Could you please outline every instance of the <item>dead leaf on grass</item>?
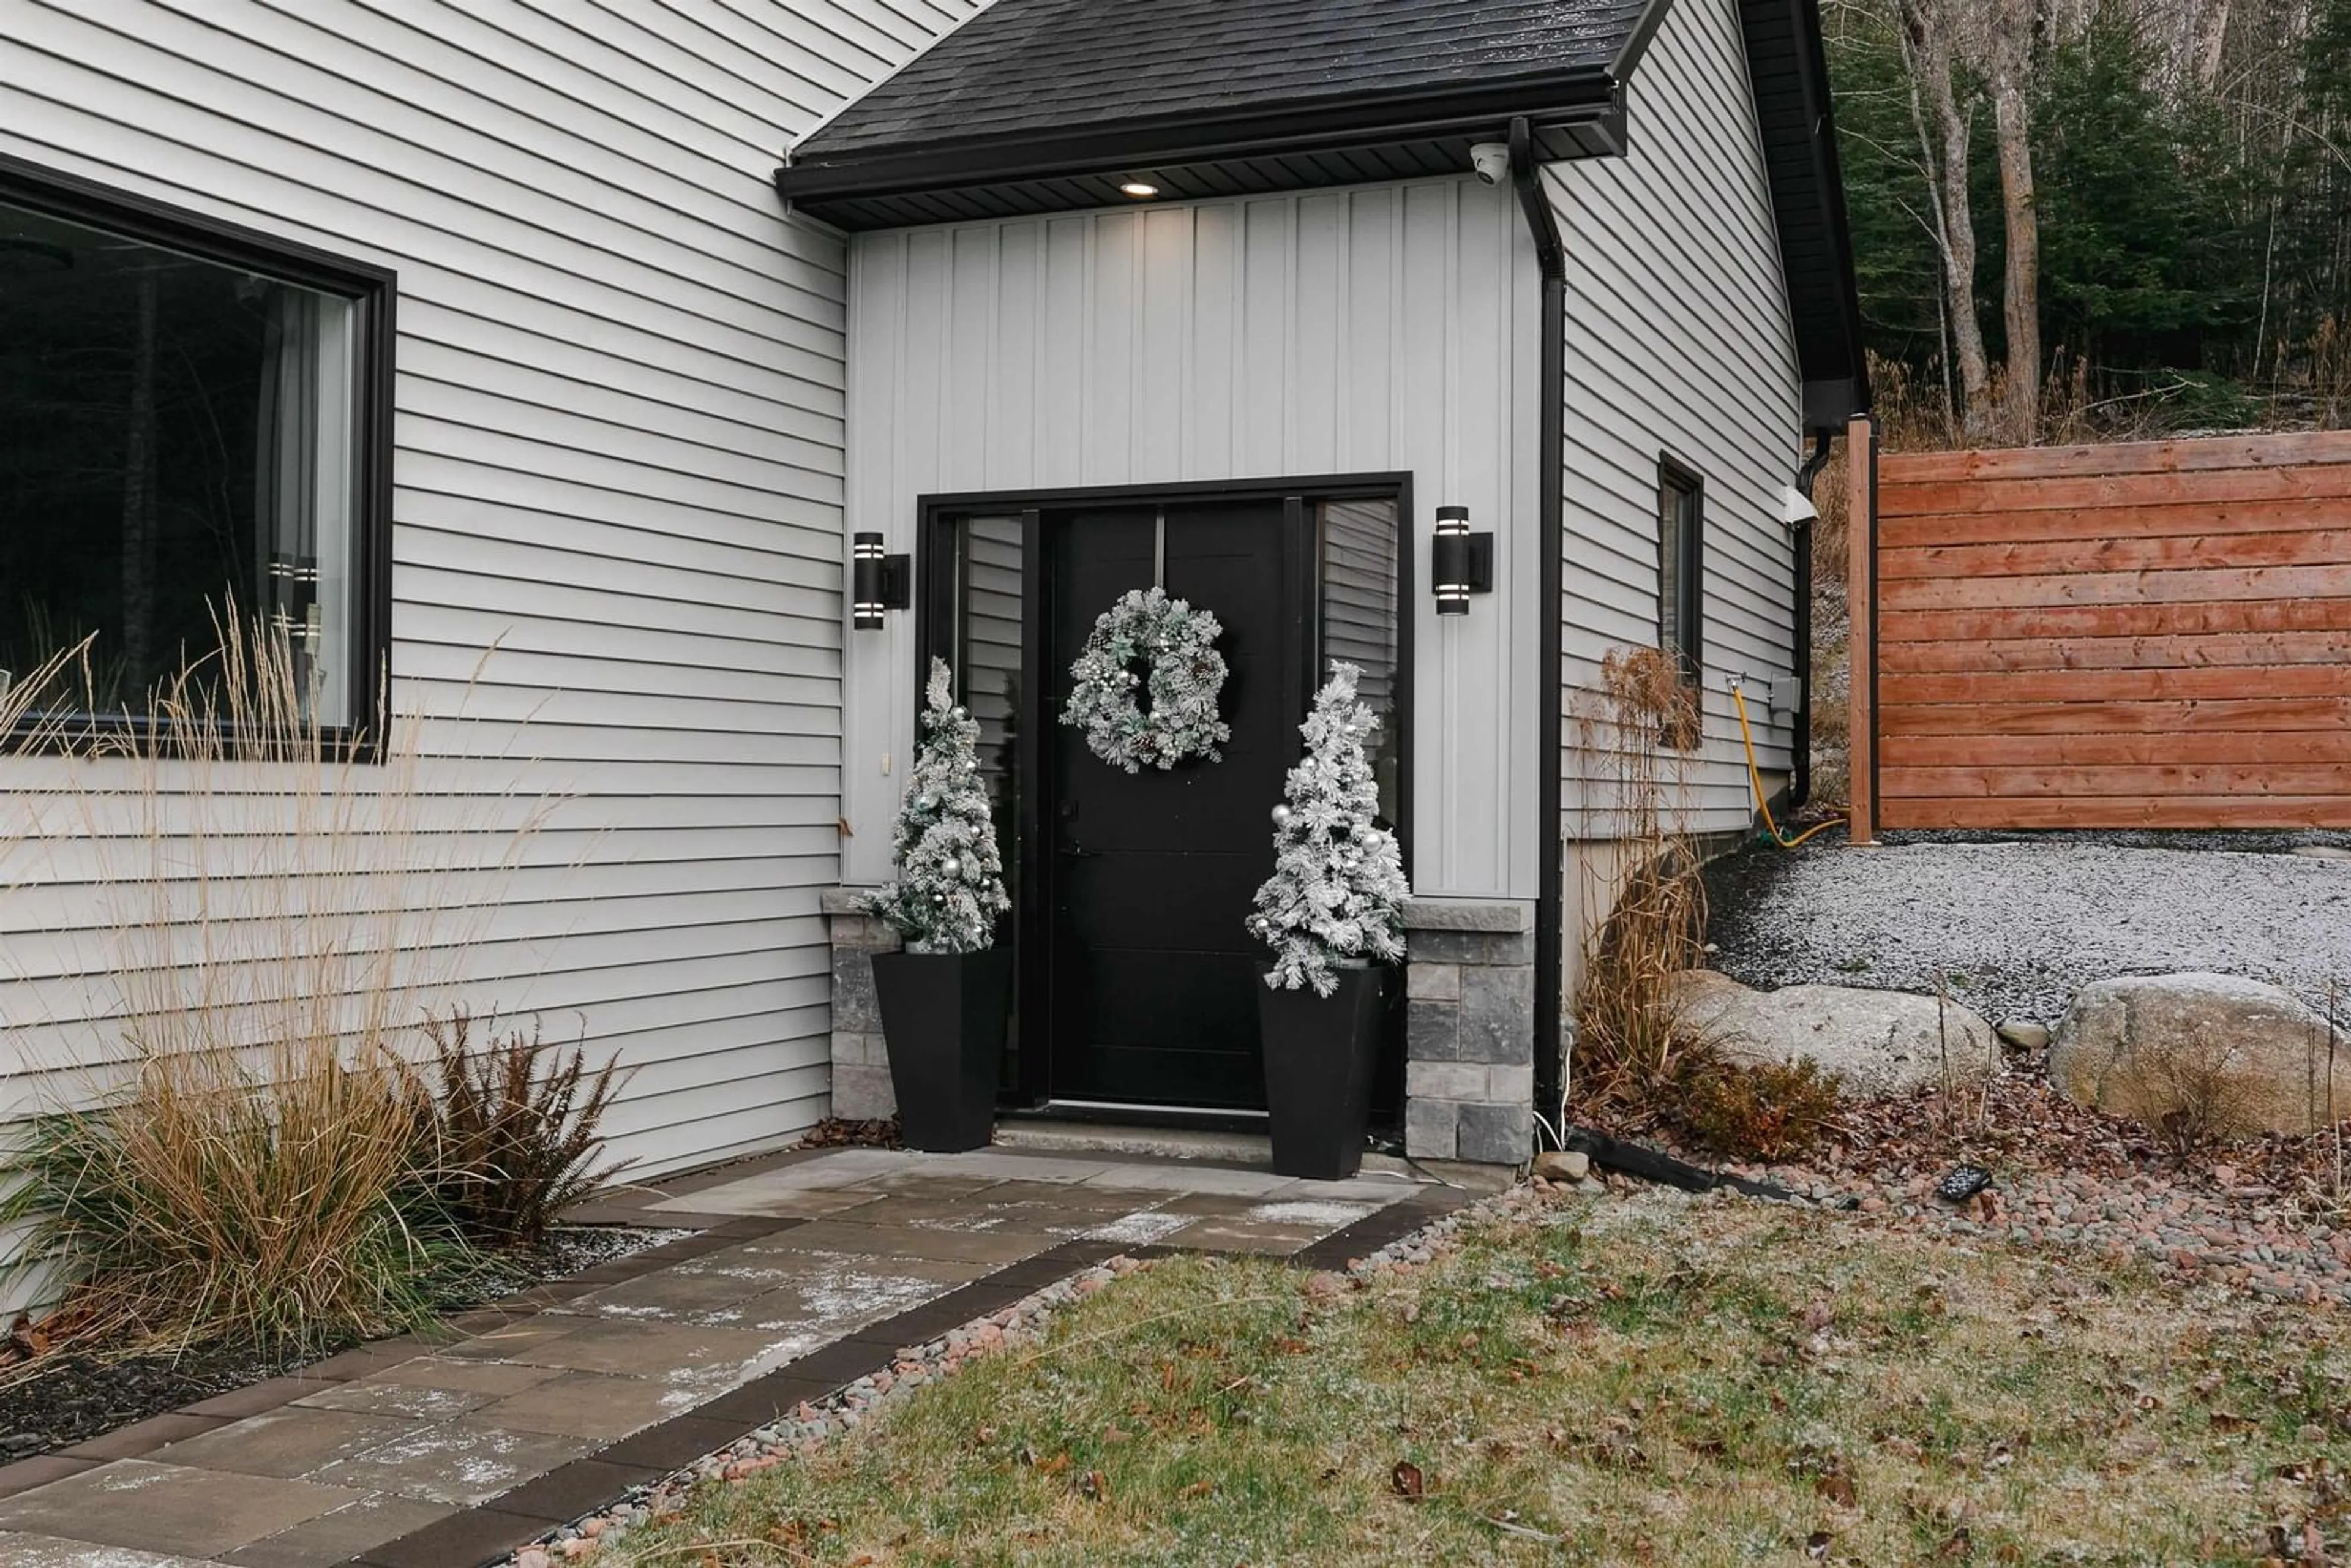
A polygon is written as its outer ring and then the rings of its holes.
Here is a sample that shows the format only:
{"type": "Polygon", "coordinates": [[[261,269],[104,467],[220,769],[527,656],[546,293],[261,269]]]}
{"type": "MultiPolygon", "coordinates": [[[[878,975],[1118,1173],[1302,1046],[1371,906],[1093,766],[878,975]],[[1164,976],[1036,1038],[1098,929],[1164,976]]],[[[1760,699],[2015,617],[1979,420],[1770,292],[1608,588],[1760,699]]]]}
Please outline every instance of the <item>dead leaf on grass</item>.
{"type": "Polygon", "coordinates": [[[1079,1482],[1078,1489],[1081,1495],[1094,1501],[1106,1501],[1110,1494],[1110,1484],[1102,1471],[1097,1469],[1087,1472],[1079,1482]]]}
{"type": "Polygon", "coordinates": [[[1424,1475],[1420,1468],[1407,1460],[1398,1460],[1391,1470],[1391,1484],[1396,1493],[1409,1500],[1419,1501],[1426,1496],[1424,1475]]]}
{"type": "Polygon", "coordinates": [[[1812,1561],[1824,1561],[1827,1557],[1834,1538],[1832,1532],[1824,1531],[1816,1531],[1808,1537],[1805,1545],[1805,1555],[1812,1561]]]}
{"type": "Polygon", "coordinates": [[[2257,1424],[2252,1418],[2238,1414],[2223,1410],[2215,1410],[2210,1416],[2210,1426],[2216,1431],[2225,1434],[2235,1434],[2253,1429],[2257,1424]]]}

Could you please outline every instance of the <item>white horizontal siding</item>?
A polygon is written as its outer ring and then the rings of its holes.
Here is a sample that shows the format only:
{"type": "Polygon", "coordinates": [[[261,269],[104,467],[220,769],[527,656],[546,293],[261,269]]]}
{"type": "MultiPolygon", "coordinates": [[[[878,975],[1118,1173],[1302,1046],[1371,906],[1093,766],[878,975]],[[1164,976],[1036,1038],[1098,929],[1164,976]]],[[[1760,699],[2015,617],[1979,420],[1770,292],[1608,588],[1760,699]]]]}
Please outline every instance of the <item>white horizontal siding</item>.
{"type": "MultiPolygon", "coordinates": [[[[1536,287],[1531,248],[1511,196],[1465,176],[1305,194],[1193,203],[862,235],[852,245],[848,497],[852,528],[881,530],[897,550],[912,550],[916,502],[923,494],[1398,471],[1413,475],[1416,516],[1401,521],[1423,585],[1434,508],[1459,503],[1497,537],[1496,591],[1464,617],[1438,618],[1425,590],[1405,611],[1414,617],[1415,886],[1425,894],[1534,894],[1534,623],[1536,287]]],[[[847,678],[848,874],[856,881],[887,876],[888,831],[914,732],[913,617],[893,616],[888,631],[852,639],[847,678]]]]}
{"type": "MultiPolygon", "coordinates": [[[[1705,478],[1703,630],[1705,738],[1701,750],[1669,769],[1686,781],[1685,821],[1693,831],[1737,830],[1751,818],[1751,795],[1725,674],[1744,671],[1762,768],[1787,770],[1792,735],[1788,716],[1770,715],[1764,680],[1792,671],[1792,549],[1780,509],[1802,455],[1800,380],[1740,22],[1733,0],[1677,0],[1631,81],[1629,156],[1553,167],[1546,177],[1569,254],[1562,653],[1570,706],[1590,702],[1601,660],[1612,648],[1657,643],[1657,458],[1668,452],[1705,478]]],[[[1605,830],[1577,816],[1585,781],[1606,771],[1577,748],[1577,726],[1570,720],[1562,762],[1571,835],[1605,830]]]]}
{"type": "MultiPolygon", "coordinates": [[[[431,852],[458,865],[493,847],[541,791],[562,800],[510,876],[442,878],[450,930],[479,926],[466,981],[477,1006],[530,1010],[636,1073],[610,1122],[617,1153],[652,1172],[780,1142],[825,1108],[828,967],[817,893],[839,880],[845,242],[820,225],[786,220],[768,180],[786,143],[977,7],[980,0],[14,0],[0,11],[0,152],[396,269],[401,287],[395,433],[394,705],[416,723],[431,852]]],[[[21,1111],[120,1046],[102,970],[113,960],[91,879],[122,875],[124,846],[56,823],[5,874],[56,883],[4,894],[11,981],[0,987],[0,1103],[21,1111]]]]}

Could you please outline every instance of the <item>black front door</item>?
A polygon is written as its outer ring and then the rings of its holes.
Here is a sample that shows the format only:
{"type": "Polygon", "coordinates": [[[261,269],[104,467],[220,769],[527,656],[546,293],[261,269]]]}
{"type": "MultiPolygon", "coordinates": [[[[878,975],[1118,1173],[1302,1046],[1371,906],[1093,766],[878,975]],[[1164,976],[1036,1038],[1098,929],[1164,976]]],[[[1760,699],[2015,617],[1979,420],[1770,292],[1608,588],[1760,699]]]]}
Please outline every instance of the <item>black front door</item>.
{"type": "Polygon", "coordinates": [[[1040,674],[1051,734],[1040,737],[1045,787],[1040,814],[1047,924],[1043,1004],[1049,1092],[1055,1100],[1234,1110],[1263,1108],[1254,985],[1259,950],[1243,925],[1272,862],[1270,813],[1297,753],[1308,695],[1312,578],[1301,505],[1278,499],[1124,505],[1041,513],[1046,591],[1040,674]],[[1233,733],[1221,759],[1129,774],[1093,757],[1080,731],[1057,722],[1072,686],[1068,672],[1097,619],[1123,592],[1155,583],[1222,622],[1218,649],[1229,667],[1220,713],[1233,733]]]}

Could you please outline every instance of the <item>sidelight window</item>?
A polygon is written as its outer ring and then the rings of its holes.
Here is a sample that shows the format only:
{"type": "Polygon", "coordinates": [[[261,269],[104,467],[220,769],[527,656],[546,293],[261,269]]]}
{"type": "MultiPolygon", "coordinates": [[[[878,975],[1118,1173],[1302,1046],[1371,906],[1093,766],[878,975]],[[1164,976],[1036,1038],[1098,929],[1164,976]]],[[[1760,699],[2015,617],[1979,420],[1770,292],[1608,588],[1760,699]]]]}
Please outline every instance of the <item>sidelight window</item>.
{"type": "Polygon", "coordinates": [[[1393,827],[1400,821],[1403,748],[1398,608],[1399,599],[1397,503],[1392,498],[1324,500],[1314,504],[1319,525],[1321,656],[1316,664],[1317,683],[1335,658],[1359,666],[1358,695],[1378,719],[1379,727],[1371,758],[1378,788],[1382,825],[1393,827]]]}

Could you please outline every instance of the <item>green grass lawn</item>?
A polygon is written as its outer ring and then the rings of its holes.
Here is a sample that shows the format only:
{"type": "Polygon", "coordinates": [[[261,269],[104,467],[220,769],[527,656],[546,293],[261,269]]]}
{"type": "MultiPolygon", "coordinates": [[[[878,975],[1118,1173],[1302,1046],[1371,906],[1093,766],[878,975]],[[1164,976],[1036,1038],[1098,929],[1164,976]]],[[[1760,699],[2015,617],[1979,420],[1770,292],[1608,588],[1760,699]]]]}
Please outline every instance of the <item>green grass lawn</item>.
{"type": "Polygon", "coordinates": [[[841,1442],[737,1485],[704,1487],[680,1519],[637,1533],[601,1559],[624,1564],[1303,1564],[1537,1563],[2246,1563],[2262,1562],[2282,1522],[2299,1563],[2312,1523],[2334,1549],[2351,1537],[2339,1489],[2351,1372],[2331,1317],[2241,1302],[2079,1255],[1960,1247],[1854,1216],[1656,1196],[1570,1201],[1471,1229],[1431,1267],[1318,1299],[1298,1271],[1260,1260],[1172,1260],[1112,1285],[1059,1319],[1050,1344],[996,1356],[910,1396],[841,1442]]]}

